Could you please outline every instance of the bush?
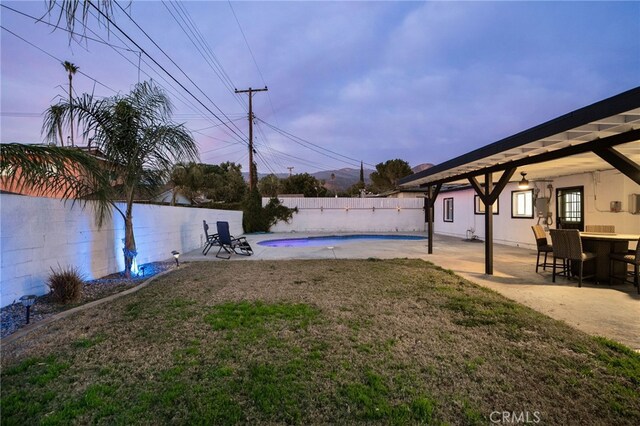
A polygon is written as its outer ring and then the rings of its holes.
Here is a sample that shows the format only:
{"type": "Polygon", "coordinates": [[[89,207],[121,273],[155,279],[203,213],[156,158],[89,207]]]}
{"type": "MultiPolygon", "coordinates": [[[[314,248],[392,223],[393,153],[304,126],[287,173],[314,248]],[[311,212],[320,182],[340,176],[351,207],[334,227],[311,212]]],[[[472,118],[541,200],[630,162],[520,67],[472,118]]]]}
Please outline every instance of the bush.
{"type": "Polygon", "coordinates": [[[245,196],[243,208],[243,227],[245,233],[258,232],[268,232],[270,228],[280,220],[287,222],[292,218],[293,214],[298,212],[297,208],[291,209],[282,205],[277,198],[271,198],[266,206],[262,208],[262,198],[258,190],[255,188],[245,196]]]}
{"type": "Polygon", "coordinates": [[[60,270],[56,271],[51,267],[52,272],[48,279],[47,285],[50,289],[51,295],[54,301],[65,304],[72,302],[76,302],[80,300],[82,294],[82,290],[84,279],[77,268],[69,266],[65,268],[61,267],[58,265],[60,270]]]}

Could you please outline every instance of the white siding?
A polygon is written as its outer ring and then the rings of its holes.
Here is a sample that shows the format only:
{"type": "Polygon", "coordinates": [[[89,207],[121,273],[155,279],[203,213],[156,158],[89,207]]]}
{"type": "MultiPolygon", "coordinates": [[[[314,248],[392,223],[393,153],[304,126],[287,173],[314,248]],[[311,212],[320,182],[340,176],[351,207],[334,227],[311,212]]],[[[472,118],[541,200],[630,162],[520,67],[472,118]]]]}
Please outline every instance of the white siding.
{"type": "MultiPolygon", "coordinates": [[[[608,170],[596,174],[588,173],[557,178],[553,178],[550,210],[553,214],[554,222],[556,212],[555,197],[557,188],[583,186],[585,207],[584,217],[585,225],[614,225],[617,233],[640,234],[640,215],[628,214],[629,194],[640,193],[640,187],[618,171],[608,170]],[[623,212],[614,213],[609,211],[610,201],[622,201],[623,212]]],[[[484,215],[474,215],[474,198],[475,192],[471,189],[440,193],[435,204],[435,233],[465,238],[467,229],[474,228],[477,236],[484,239],[484,215]],[[454,198],[454,222],[443,222],[443,198],[454,198]]],[[[509,183],[499,197],[499,215],[494,215],[494,242],[510,245],[534,248],[535,244],[531,227],[538,222],[537,216],[533,219],[511,218],[511,191],[518,190],[516,183],[509,183]]],[[[539,183],[538,187],[548,198],[549,192],[546,188],[547,183],[539,183]]]]}

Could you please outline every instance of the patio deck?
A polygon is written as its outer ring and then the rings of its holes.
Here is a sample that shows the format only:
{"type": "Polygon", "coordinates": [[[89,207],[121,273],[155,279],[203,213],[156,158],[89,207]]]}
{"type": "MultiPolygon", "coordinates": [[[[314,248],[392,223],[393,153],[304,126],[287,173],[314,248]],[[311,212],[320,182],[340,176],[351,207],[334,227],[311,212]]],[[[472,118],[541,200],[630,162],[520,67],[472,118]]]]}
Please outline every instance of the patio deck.
{"type": "MultiPolygon", "coordinates": [[[[577,282],[558,277],[556,284],[551,282],[551,271],[535,273],[535,251],[527,249],[497,244],[494,245],[494,276],[484,274],[484,245],[465,241],[459,238],[436,235],[434,239],[434,254],[427,255],[426,240],[402,241],[381,241],[351,242],[331,248],[321,247],[272,248],[258,245],[259,241],[270,239],[297,238],[320,234],[273,234],[246,235],[256,254],[250,257],[234,256],[233,260],[337,259],[376,258],[418,258],[430,261],[446,269],[450,269],[473,282],[496,291],[507,297],[592,335],[599,335],[616,340],[636,350],[640,350],[640,298],[632,284],[598,285],[588,282],[584,283],[582,288],[577,288],[577,282]]],[[[206,258],[198,249],[181,256],[181,261],[203,261],[216,260],[213,248],[206,258]]]]}

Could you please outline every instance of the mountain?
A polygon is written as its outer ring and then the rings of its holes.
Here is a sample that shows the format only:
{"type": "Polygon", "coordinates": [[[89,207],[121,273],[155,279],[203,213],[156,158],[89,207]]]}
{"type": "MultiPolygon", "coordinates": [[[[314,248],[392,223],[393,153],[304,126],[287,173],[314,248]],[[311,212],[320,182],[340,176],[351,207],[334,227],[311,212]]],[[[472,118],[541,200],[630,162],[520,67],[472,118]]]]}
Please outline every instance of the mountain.
{"type": "Polygon", "coordinates": [[[419,172],[427,169],[434,166],[434,164],[428,163],[422,163],[412,168],[413,173],[417,173],[419,172]]]}
{"type": "MultiPolygon", "coordinates": [[[[328,190],[338,192],[345,190],[359,181],[360,173],[360,169],[344,168],[336,170],[328,170],[311,173],[316,179],[325,181],[325,186],[328,190]],[[331,179],[332,173],[335,177],[333,180],[331,179]]],[[[369,175],[376,170],[364,169],[365,184],[370,184],[369,175]]],[[[283,179],[289,177],[288,173],[278,173],[276,177],[283,179]]],[[[258,180],[269,174],[263,173],[258,173],[258,180]]],[[[243,172],[243,176],[246,181],[248,181],[248,172],[243,172]]]]}

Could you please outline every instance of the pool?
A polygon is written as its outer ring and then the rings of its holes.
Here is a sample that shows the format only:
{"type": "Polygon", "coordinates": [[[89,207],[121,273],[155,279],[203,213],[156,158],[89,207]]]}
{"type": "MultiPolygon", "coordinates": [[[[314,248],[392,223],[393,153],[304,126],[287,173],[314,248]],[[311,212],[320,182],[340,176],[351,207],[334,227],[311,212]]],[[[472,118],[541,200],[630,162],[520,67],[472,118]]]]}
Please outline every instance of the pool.
{"type": "Polygon", "coordinates": [[[270,247],[319,247],[340,245],[351,242],[375,240],[426,240],[427,238],[422,236],[402,235],[367,235],[322,236],[299,238],[266,240],[258,242],[258,245],[270,247]]]}

